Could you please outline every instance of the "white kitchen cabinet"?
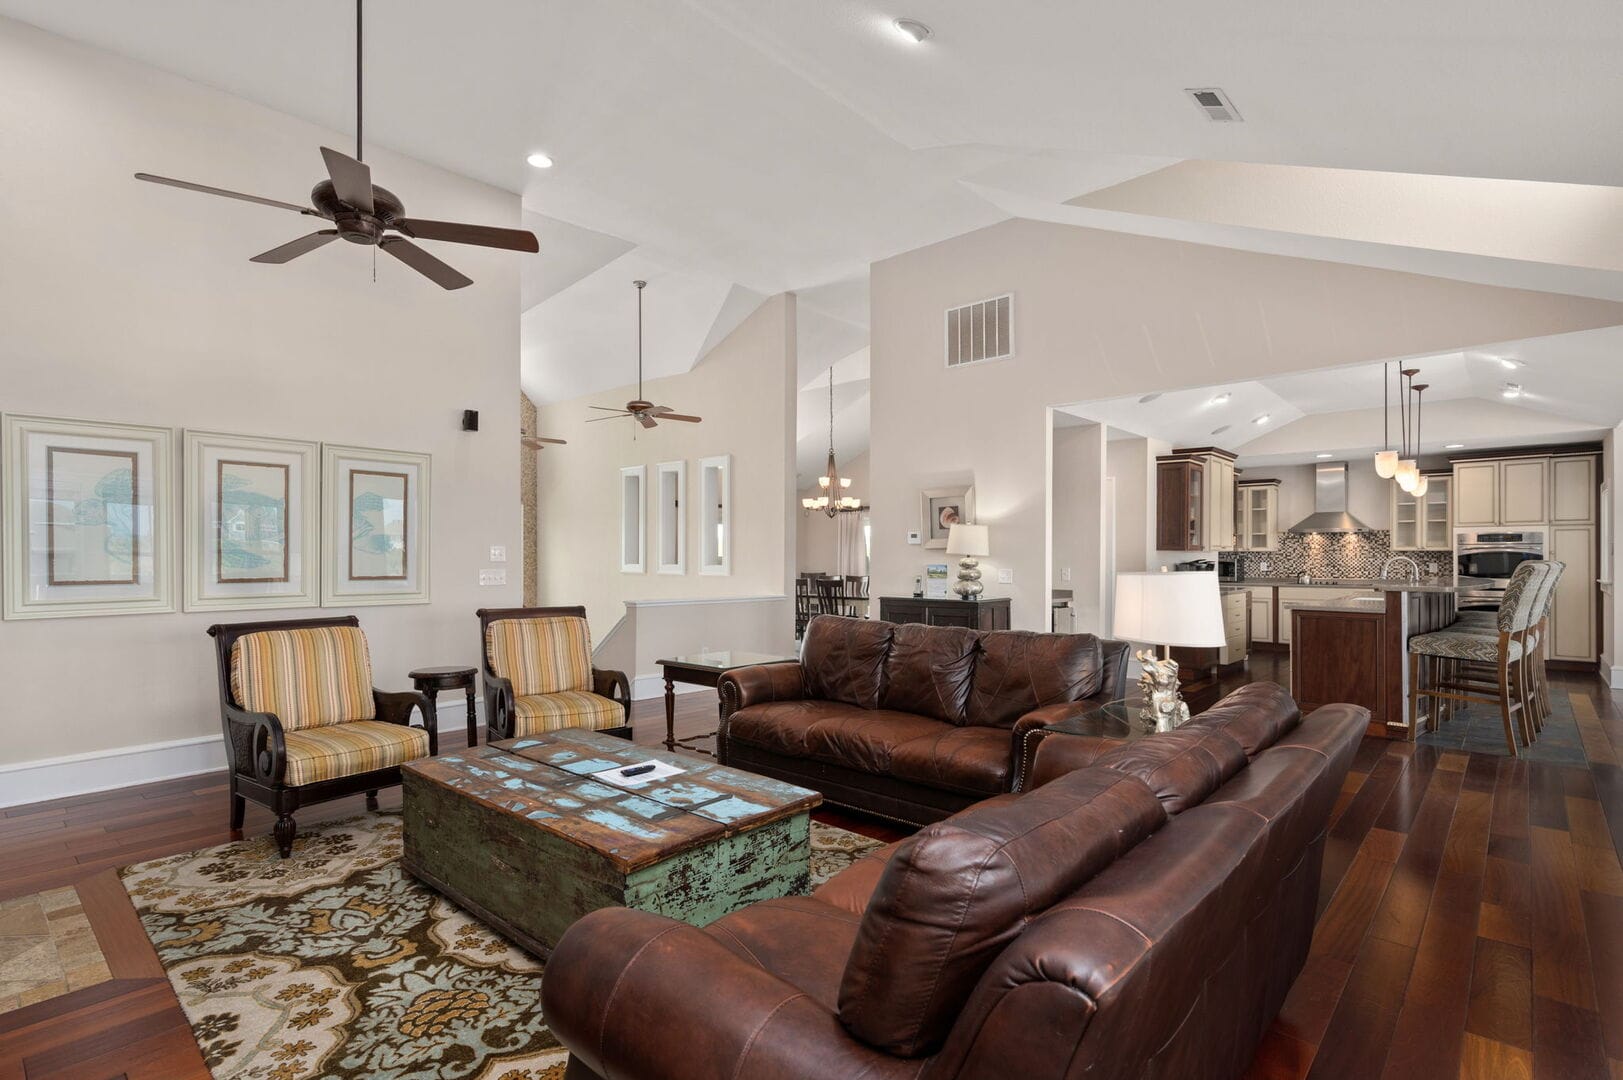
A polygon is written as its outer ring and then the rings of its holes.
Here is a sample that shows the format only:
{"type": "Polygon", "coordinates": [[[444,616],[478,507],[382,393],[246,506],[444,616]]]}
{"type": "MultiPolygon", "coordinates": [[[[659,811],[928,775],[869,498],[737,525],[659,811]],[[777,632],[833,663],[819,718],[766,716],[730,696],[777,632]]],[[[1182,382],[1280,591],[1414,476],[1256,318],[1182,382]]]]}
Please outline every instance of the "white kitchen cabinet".
{"type": "Polygon", "coordinates": [[[1231,509],[1235,506],[1235,473],[1233,459],[1219,454],[1209,454],[1206,459],[1204,474],[1206,518],[1205,534],[1207,550],[1226,551],[1235,550],[1235,519],[1231,509]]]}
{"type": "Polygon", "coordinates": [[[1279,535],[1277,515],[1279,480],[1239,483],[1235,499],[1236,513],[1236,551],[1269,551],[1278,549],[1279,535]]]}
{"type": "Polygon", "coordinates": [[[1451,509],[1450,500],[1452,475],[1427,473],[1428,487],[1426,493],[1418,499],[1402,490],[1395,482],[1390,485],[1391,548],[1395,551],[1451,550],[1453,546],[1451,509]]]}
{"type": "Polygon", "coordinates": [[[1596,474],[1597,464],[1595,456],[1554,457],[1551,464],[1551,500],[1549,521],[1552,525],[1591,524],[1595,522],[1595,506],[1597,489],[1596,474]]]}
{"type": "Polygon", "coordinates": [[[1274,592],[1272,588],[1252,588],[1250,592],[1250,637],[1252,642],[1272,643],[1274,639],[1273,624],[1273,614],[1274,592]]]}
{"type": "Polygon", "coordinates": [[[1225,666],[1245,659],[1248,653],[1248,639],[1247,626],[1249,619],[1247,599],[1248,593],[1244,590],[1235,590],[1223,593],[1222,598],[1225,632],[1225,646],[1220,650],[1218,663],[1225,666]]]}
{"type": "Polygon", "coordinates": [[[1550,498],[1549,493],[1550,461],[1547,457],[1526,459],[1508,459],[1499,463],[1499,517],[1497,524],[1508,526],[1519,525],[1539,525],[1548,522],[1550,498]]]}
{"type": "Polygon", "coordinates": [[[1473,461],[1456,463],[1453,468],[1452,500],[1454,524],[1461,529],[1499,525],[1500,465],[1499,461],[1473,461]]]}
{"type": "Polygon", "coordinates": [[[1597,658],[1596,626],[1596,605],[1595,528],[1591,525],[1552,527],[1550,534],[1550,558],[1565,563],[1565,569],[1558,584],[1550,617],[1550,645],[1547,656],[1554,660],[1593,661],[1597,658]]]}
{"type": "Polygon", "coordinates": [[[1275,640],[1282,644],[1290,644],[1292,619],[1287,604],[1359,597],[1369,597],[1384,596],[1382,592],[1376,590],[1326,587],[1279,587],[1277,591],[1279,609],[1275,640]]]}

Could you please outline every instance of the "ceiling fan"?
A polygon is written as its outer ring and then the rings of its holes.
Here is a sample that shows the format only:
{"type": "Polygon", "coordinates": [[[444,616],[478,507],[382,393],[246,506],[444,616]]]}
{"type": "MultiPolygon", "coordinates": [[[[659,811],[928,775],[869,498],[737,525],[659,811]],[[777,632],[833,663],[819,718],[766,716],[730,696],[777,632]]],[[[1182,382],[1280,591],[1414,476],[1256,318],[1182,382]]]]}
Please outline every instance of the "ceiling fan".
{"type": "Polygon", "coordinates": [[[402,201],[389,191],[372,183],[370,169],[362,160],[362,0],[356,0],[356,153],[353,158],[329,147],[320,148],[329,175],[311,190],[310,207],[146,173],[135,173],[137,179],[279,208],[330,221],[334,227],[322,229],[256,255],[250,262],[282,264],[340,238],[353,243],[379,247],[448,291],[472,284],[472,280],[414,243],[414,239],[434,240],[535,253],[540,249],[536,236],[530,231],[406,217],[402,201]]]}
{"type": "Polygon", "coordinates": [[[638,383],[637,398],[627,403],[622,410],[601,406],[590,406],[594,410],[605,411],[613,415],[591,418],[587,422],[616,419],[628,416],[634,417],[643,428],[655,428],[659,420],[699,423],[703,419],[699,416],[678,414],[666,406],[653,404],[643,399],[642,342],[642,292],[648,282],[638,279],[632,283],[638,291],[638,383]]]}
{"type": "Polygon", "coordinates": [[[526,448],[536,450],[543,450],[548,444],[559,445],[566,445],[568,440],[535,436],[521,436],[521,444],[526,448]]]}

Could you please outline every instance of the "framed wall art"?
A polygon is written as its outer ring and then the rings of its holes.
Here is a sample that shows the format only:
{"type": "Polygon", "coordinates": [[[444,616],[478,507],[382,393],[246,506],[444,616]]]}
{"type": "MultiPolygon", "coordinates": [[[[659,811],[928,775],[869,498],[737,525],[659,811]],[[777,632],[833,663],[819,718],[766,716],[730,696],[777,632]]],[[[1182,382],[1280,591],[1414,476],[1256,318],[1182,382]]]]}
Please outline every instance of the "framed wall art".
{"type": "Polygon", "coordinates": [[[924,489],[920,492],[921,531],[923,535],[923,546],[928,549],[945,549],[951,525],[974,522],[974,487],[968,483],[955,486],[924,489]]]}
{"type": "Polygon", "coordinates": [[[8,414],[0,422],[5,458],[4,617],[14,619],[169,612],[174,610],[173,433],[167,428],[8,414]]]}
{"type": "Polygon", "coordinates": [[[187,430],[183,437],[185,523],[183,604],[186,610],[203,610],[317,606],[320,601],[320,443],[187,430]]]}
{"type": "Polygon", "coordinates": [[[322,445],[324,484],[322,606],[343,606],[418,603],[429,602],[429,521],[431,460],[430,455],[332,445],[322,445]]]}

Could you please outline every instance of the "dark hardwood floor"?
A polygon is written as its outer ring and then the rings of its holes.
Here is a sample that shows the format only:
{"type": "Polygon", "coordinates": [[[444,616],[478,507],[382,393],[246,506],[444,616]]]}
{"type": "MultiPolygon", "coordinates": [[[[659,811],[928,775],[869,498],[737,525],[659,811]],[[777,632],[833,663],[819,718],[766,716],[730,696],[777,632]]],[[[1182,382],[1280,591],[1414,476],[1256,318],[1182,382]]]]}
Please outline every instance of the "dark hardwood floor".
{"type": "MultiPolygon", "coordinates": [[[[1320,917],[1310,959],[1247,1075],[1249,1080],[1443,1080],[1623,1080],[1623,700],[1591,677],[1556,675],[1554,691],[1578,721],[1589,766],[1538,763],[1439,747],[1365,739],[1338,804],[1326,849],[1320,917]]],[[[211,775],[0,811],[0,899],[74,884],[108,959],[113,980],[0,1016],[0,1080],[185,1080],[208,1077],[177,1002],[116,875],[117,866],[228,841],[224,775],[211,775]]],[[[706,732],[715,726],[714,698],[703,692],[679,697],[678,734],[706,732]]],[[[634,709],[638,743],[663,739],[663,703],[649,700],[634,709]]],[[[820,819],[890,840],[901,834],[885,824],[828,810],[820,819]]],[[[1261,653],[1247,675],[1224,676],[1223,689],[1250,679],[1284,678],[1282,659],[1261,653]]],[[[364,811],[359,797],[300,813],[301,826],[364,811]]],[[[247,831],[269,832],[271,816],[250,805],[247,831]]],[[[446,724],[442,747],[460,746],[455,724],[446,724]]],[[[398,790],[383,795],[383,806],[398,806],[398,790]]]]}

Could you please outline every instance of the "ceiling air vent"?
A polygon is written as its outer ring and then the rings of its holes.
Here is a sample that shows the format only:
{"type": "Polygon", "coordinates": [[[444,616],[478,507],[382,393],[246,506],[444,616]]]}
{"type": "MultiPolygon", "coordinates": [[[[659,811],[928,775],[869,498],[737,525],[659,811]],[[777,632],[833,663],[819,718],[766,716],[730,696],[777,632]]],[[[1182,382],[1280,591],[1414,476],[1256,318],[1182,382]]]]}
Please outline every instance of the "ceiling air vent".
{"type": "Polygon", "coordinates": [[[1208,119],[1217,122],[1236,122],[1244,120],[1224,91],[1218,88],[1187,88],[1186,91],[1208,119]]]}
{"type": "Polygon", "coordinates": [[[946,310],[945,324],[945,361],[948,368],[989,360],[1005,359],[1012,355],[1012,293],[946,310]]]}

